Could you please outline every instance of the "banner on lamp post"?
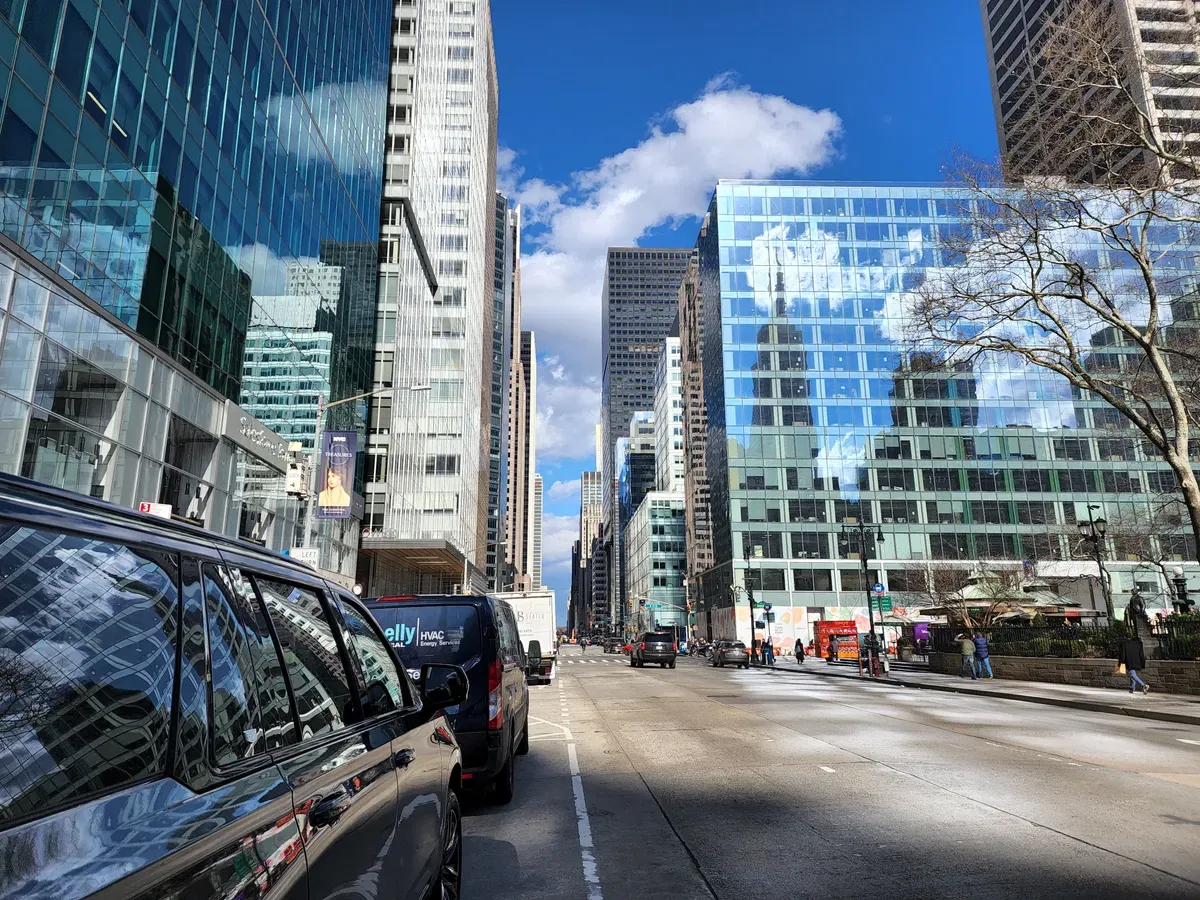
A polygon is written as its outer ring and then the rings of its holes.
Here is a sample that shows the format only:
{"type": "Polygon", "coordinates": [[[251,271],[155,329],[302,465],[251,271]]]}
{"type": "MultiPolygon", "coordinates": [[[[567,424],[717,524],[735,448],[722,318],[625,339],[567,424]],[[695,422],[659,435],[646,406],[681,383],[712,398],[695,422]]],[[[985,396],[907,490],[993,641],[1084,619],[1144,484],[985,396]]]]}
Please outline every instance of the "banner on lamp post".
{"type": "Polygon", "coordinates": [[[320,467],[318,471],[318,494],[316,512],[317,518],[330,519],[343,519],[351,517],[354,465],[357,449],[357,433],[346,431],[325,431],[322,436],[320,467]]]}

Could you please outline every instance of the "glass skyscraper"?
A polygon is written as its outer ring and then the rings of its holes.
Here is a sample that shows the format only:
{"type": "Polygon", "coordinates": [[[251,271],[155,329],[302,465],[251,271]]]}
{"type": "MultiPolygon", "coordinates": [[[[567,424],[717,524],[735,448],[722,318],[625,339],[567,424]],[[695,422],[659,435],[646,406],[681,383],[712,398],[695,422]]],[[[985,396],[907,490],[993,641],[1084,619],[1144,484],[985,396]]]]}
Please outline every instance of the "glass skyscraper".
{"type": "MultiPolygon", "coordinates": [[[[960,227],[964,199],[947,188],[924,186],[830,186],[811,183],[724,181],[718,183],[699,243],[699,290],[703,309],[703,382],[709,429],[707,451],[715,561],[700,580],[715,633],[749,632],[746,603],[733,610],[730,586],[753,586],[756,598],[775,605],[777,637],[808,636],[812,619],[865,617],[865,591],[878,580],[895,592],[915,591],[927,565],[1020,565],[1023,561],[1054,560],[1064,576],[1094,577],[1095,562],[1074,559],[1076,522],[1093,513],[1113,521],[1144,517],[1154,494],[1173,491],[1175,479],[1124,419],[1102,401],[1081,395],[1052,373],[992,359],[947,371],[904,352],[904,295],[939,268],[955,264],[939,248],[939,233],[960,227]],[[857,542],[842,536],[842,524],[862,521],[882,529],[884,542],[869,541],[870,571],[864,581],[857,542]]],[[[1136,580],[1161,597],[1167,590],[1153,570],[1117,559],[1109,564],[1116,607],[1125,607],[1136,580]]],[[[1190,532],[1161,535],[1167,557],[1195,559],[1190,532]]],[[[1092,339],[1099,365],[1112,350],[1099,332],[1092,339]]],[[[1106,253],[1101,246],[1086,246],[1080,252],[1106,253]]]]}
{"type": "MultiPolygon", "coordinates": [[[[0,433],[8,469],[124,503],[160,501],[209,528],[253,537],[278,550],[309,541],[281,487],[263,494],[243,490],[237,473],[262,464],[281,484],[287,449],[237,404],[255,404],[267,418],[277,418],[263,399],[280,384],[303,392],[287,400],[310,408],[369,388],[391,3],[386,0],[259,2],[248,0],[139,0],[100,4],[92,0],[9,0],[0,6],[0,225],[11,282],[40,300],[12,304],[0,352],[0,433]],[[278,298],[288,295],[310,301],[280,308],[278,298]],[[36,392],[17,372],[37,373],[36,392]]],[[[322,566],[352,573],[360,515],[322,524],[322,566]]],[[[365,432],[365,404],[344,404],[328,411],[326,427],[365,432]]],[[[355,490],[362,488],[361,442],[355,490]]]]}

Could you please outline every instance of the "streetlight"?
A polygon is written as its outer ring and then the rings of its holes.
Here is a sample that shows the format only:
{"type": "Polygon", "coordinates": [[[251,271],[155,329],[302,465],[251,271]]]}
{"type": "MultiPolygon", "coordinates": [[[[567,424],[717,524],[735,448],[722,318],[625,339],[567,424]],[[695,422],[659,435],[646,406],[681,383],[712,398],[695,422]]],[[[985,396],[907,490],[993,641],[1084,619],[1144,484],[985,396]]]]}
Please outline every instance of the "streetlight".
{"type": "MultiPolygon", "coordinates": [[[[841,529],[842,537],[847,538],[857,533],[858,538],[870,628],[869,653],[877,655],[879,646],[875,628],[872,584],[869,571],[869,556],[867,544],[867,539],[872,527],[863,521],[855,521],[850,523],[843,523],[841,529]]],[[[881,543],[885,539],[881,527],[877,525],[874,529],[874,538],[881,543]]]]}
{"type": "Polygon", "coordinates": [[[313,458],[309,480],[310,498],[306,511],[304,536],[306,546],[310,546],[309,542],[316,496],[319,494],[317,481],[325,412],[329,409],[348,403],[397,391],[424,392],[431,390],[431,385],[427,383],[401,387],[384,387],[326,403],[323,395],[319,394],[313,458]]]}
{"type": "Polygon", "coordinates": [[[1179,566],[1173,568],[1173,577],[1172,581],[1177,599],[1172,604],[1180,614],[1187,614],[1195,603],[1189,599],[1187,584],[1183,568],[1179,566]]]}
{"type": "Polygon", "coordinates": [[[1106,531],[1106,521],[1103,517],[1093,518],[1092,510],[1100,510],[1100,505],[1088,504],[1088,520],[1076,522],[1083,542],[1091,544],[1097,565],[1109,624],[1113,623],[1115,617],[1110,588],[1102,557],[1103,543],[1106,531]]]}
{"type": "Polygon", "coordinates": [[[745,594],[750,608],[750,640],[747,648],[753,656],[755,627],[754,612],[753,586],[750,584],[744,587],[735,584],[730,586],[730,590],[733,597],[734,606],[736,607],[736,600],[738,592],[745,594]]]}

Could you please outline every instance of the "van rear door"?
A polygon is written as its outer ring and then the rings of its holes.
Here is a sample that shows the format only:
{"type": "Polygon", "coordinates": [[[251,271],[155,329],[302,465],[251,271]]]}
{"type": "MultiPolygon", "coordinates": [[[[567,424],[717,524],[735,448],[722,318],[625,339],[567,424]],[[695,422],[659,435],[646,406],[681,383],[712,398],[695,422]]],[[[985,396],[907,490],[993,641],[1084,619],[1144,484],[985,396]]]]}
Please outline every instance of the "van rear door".
{"type": "Polygon", "coordinates": [[[410,601],[367,601],[367,605],[413,680],[419,678],[421,667],[432,662],[460,665],[467,673],[469,686],[468,697],[463,705],[448,709],[446,713],[455,729],[461,731],[485,729],[487,712],[487,668],[484,650],[483,630],[477,606],[469,603],[425,603],[410,601]]]}

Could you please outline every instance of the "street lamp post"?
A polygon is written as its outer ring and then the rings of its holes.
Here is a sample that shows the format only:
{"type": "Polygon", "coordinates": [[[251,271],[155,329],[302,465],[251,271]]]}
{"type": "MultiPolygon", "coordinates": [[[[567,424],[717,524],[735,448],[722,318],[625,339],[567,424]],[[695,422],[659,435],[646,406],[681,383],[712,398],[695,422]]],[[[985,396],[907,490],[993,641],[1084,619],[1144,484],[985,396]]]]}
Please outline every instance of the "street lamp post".
{"type": "MultiPolygon", "coordinates": [[[[841,531],[842,536],[847,537],[857,533],[858,537],[870,628],[869,653],[877,656],[879,646],[875,625],[872,585],[869,570],[869,555],[867,547],[867,539],[872,527],[862,520],[851,523],[843,523],[841,531]]],[[[880,543],[885,539],[880,526],[876,526],[874,536],[880,543]]]]}
{"type": "Polygon", "coordinates": [[[317,481],[324,419],[327,410],[348,403],[397,391],[423,392],[431,389],[429,383],[404,387],[388,387],[380,388],[326,403],[323,395],[318,395],[318,405],[313,458],[309,480],[310,497],[305,516],[305,547],[310,546],[310,535],[316,498],[319,493],[317,481]]]}
{"type": "Polygon", "coordinates": [[[1106,521],[1103,517],[1093,518],[1093,510],[1099,510],[1101,506],[1094,504],[1088,504],[1088,520],[1077,522],[1081,538],[1092,547],[1094,558],[1097,563],[1108,622],[1111,626],[1115,617],[1112,599],[1102,555],[1104,538],[1106,531],[1106,521]]]}
{"type": "Polygon", "coordinates": [[[753,656],[754,638],[755,630],[754,613],[753,586],[749,584],[745,587],[737,585],[732,585],[730,589],[734,596],[734,605],[736,609],[736,598],[739,591],[745,594],[749,605],[750,617],[750,640],[747,648],[753,656]]]}
{"type": "Polygon", "coordinates": [[[1183,568],[1179,566],[1173,568],[1173,577],[1172,582],[1176,596],[1175,600],[1172,604],[1179,613],[1188,613],[1193,604],[1188,595],[1188,588],[1183,568]]]}

